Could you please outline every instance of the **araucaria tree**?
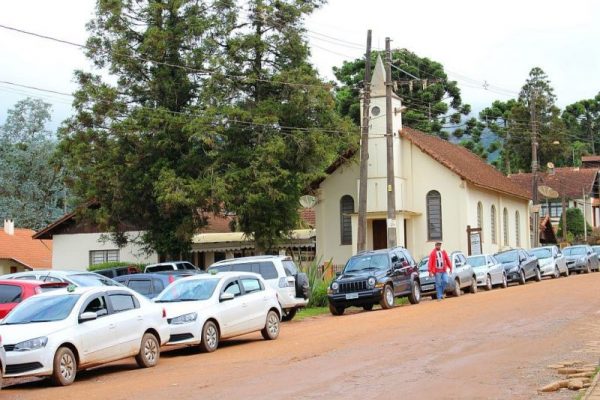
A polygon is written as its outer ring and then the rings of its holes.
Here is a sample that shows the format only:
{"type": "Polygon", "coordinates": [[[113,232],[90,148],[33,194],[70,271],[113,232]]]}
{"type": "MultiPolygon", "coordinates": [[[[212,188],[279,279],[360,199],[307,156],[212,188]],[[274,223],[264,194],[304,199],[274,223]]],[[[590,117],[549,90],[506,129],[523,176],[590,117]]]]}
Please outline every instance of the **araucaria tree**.
{"type": "Polygon", "coordinates": [[[122,232],[136,227],[145,231],[141,239],[147,248],[174,258],[189,250],[192,235],[204,224],[207,211],[234,211],[244,232],[253,234],[261,247],[267,249],[296,225],[297,198],[307,184],[335,154],[336,141],[349,138],[343,122],[336,117],[332,95],[307,61],[308,49],[302,35],[302,18],[320,5],[319,1],[274,0],[239,2],[228,0],[201,1],[193,0],[98,0],[95,18],[89,24],[88,55],[99,68],[105,68],[117,79],[115,84],[104,82],[100,76],[80,71],[75,74],[81,86],[75,97],[76,115],[66,122],[61,132],[61,149],[74,176],[73,189],[82,201],[95,199],[100,208],[91,210],[85,216],[112,233],[118,245],[130,240],[122,232]]]}

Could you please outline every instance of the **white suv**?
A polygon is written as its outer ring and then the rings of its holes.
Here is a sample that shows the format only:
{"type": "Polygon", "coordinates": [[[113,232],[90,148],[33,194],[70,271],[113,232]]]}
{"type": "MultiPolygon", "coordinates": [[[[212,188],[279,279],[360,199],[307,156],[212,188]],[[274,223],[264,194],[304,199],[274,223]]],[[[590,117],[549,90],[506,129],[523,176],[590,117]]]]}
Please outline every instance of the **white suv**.
{"type": "Polygon", "coordinates": [[[308,279],[306,274],[300,272],[291,258],[287,256],[278,256],[264,255],[223,260],[215,263],[210,266],[208,270],[210,272],[238,271],[239,272],[252,272],[260,274],[268,285],[276,291],[279,302],[283,312],[282,320],[287,321],[292,320],[298,309],[306,306],[308,302],[310,289],[308,279]]]}
{"type": "Polygon", "coordinates": [[[144,268],[144,273],[152,273],[166,271],[180,270],[195,271],[199,271],[194,265],[189,262],[185,261],[174,261],[172,262],[166,262],[148,265],[144,268]]]}

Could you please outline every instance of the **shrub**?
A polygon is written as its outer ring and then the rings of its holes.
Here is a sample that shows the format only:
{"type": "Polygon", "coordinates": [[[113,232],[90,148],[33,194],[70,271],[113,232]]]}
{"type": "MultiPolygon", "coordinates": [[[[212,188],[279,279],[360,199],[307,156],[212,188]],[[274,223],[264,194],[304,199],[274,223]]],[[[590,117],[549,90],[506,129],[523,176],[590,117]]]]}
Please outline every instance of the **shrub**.
{"type": "Polygon", "coordinates": [[[301,270],[306,273],[311,289],[311,295],[309,300],[308,307],[322,307],[328,305],[327,292],[328,288],[331,282],[331,279],[326,279],[327,272],[330,267],[331,263],[324,264],[323,268],[320,267],[320,261],[314,260],[301,270]]]}
{"type": "Polygon", "coordinates": [[[137,268],[140,272],[142,272],[145,266],[145,264],[139,264],[128,262],[103,262],[105,263],[96,264],[88,267],[88,271],[92,272],[98,270],[104,269],[108,269],[120,267],[133,267],[137,268]]]}

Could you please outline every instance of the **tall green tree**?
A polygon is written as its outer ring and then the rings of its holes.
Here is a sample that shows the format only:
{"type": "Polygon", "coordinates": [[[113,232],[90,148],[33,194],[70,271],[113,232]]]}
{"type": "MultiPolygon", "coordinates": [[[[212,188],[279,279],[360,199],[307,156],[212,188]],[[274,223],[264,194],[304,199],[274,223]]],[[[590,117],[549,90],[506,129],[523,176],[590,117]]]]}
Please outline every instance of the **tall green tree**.
{"type": "MultiPolygon", "coordinates": [[[[471,110],[470,106],[463,103],[457,82],[450,80],[445,72],[442,64],[425,57],[421,57],[405,49],[393,49],[392,54],[392,78],[397,84],[396,92],[403,100],[403,104],[407,109],[403,115],[403,124],[447,139],[450,131],[443,127],[448,126],[454,127],[462,122],[463,117],[469,114],[471,110]]],[[[346,61],[339,67],[333,67],[334,74],[341,85],[336,91],[337,108],[340,114],[352,118],[355,124],[360,125],[360,90],[364,77],[365,62],[363,58],[350,61],[346,61]]],[[[372,52],[372,66],[378,55],[384,56],[384,52],[372,52]]],[[[470,130],[467,135],[481,133],[474,130],[470,130]]],[[[465,129],[461,129],[458,134],[465,134],[465,129]]],[[[470,128],[479,128],[475,126],[470,128]]]]}
{"type": "Polygon", "coordinates": [[[584,99],[576,102],[565,107],[565,109],[562,114],[562,118],[571,137],[585,147],[585,151],[595,155],[600,148],[600,93],[591,99],[584,99]]]}
{"type": "Polygon", "coordinates": [[[16,103],[12,109],[8,110],[5,124],[0,127],[0,218],[12,218],[18,226],[37,230],[47,225],[59,217],[65,211],[67,194],[64,183],[64,171],[59,160],[55,155],[56,145],[55,133],[45,127],[50,120],[51,105],[38,99],[27,98],[16,103]]]}

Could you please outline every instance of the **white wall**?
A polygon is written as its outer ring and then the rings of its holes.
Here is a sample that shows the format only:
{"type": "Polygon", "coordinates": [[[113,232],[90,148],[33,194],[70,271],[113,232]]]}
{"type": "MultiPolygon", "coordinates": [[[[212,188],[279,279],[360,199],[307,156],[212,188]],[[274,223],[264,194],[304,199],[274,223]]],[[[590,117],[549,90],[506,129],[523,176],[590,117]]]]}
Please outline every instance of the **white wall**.
{"type": "Polygon", "coordinates": [[[16,272],[21,272],[26,271],[25,267],[21,264],[13,261],[14,260],[10,260],[0,259],[0,275],[9,274],[11,269],[11,267],[16,267],[16,272]]]}
{"type": "MultiPolygon", "coordinates": [[[[119,249],[116,245],[109,241],[103,242],[101,239],[102,234],[98,233],[87,233],[83,234],[75,234],[53,235],[52,269],[59,269],[87,270],[89,263],[89,252],[93,250],[108,250],[119,249]]],[[[158,258],[157,253],[145,254],[138,245],[130,244],[119,250],[119,261],[138,263],[153,263],[158,262],[158,258]]],[[[128,232],[127,234],[133,237],[137,236],[140,232],[128,232]]]]}

